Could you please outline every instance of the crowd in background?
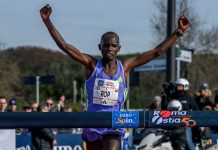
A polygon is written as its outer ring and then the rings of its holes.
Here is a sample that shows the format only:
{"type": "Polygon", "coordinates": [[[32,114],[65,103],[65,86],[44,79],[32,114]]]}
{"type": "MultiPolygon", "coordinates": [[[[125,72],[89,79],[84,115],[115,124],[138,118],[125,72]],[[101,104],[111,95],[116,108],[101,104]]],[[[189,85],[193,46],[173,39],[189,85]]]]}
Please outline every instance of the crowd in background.
{"type": "MultiPolygon", "coordinates": [[[[49,110],[47,111],[50,112],[72,112],[72,107],[69,105],[65,106],[65,96],[63,95],[59,97],[57,104],[55,104],[54,99],[50,97],[49,97],[44,101],[46,102],[39,105],[38,103],[34,103],[31,105],[26,105],[21,109],[25,112],[35,112],[39,111],[39,107],[44,107],[49,110]]],[[[17,99],[16,98],[12,98],[8,102],[6,97],[0,96],[0,112],[16,112],[17,110],[18,103],[19,103],[17,99]]]]}
{"type": "MultiPolygon", "coordinates": [[[[160,94],[153,97],[152,103],[148,108],[147,110],[151,110],[156,111],[165,110],[168,108],[167,105],[171,100],[175,100],[181,103],[182,110],[190,111],[194,110],[199,111],[218,111],[218,94],[216,93],[212,93],[212,92],[209,87],[208,83],[201,83],[195,93],[191,94],[190,92],[189,94],[189,85],[190,87],[188,80],[182,78],[177,80],[176,80],[174,84],[173,84],[175,87],[175,91],[171,92],[172,87],[170,91],[169,88],[165,91],[160,94]]],[[[186,148],[189,147],[189,149],[195,149],[196,145],[206,146],[212,144],[211,135],[214,133],[218,133],[218,128],[216,127],[194,127],[192,128],[183,129],[181,128],[171,129],[171,131],[174,135],[172,141],[177,141],[174,139],[178,139],[179,142],[174,145],[174,148],[179,149],[183,149],[180,147],[184,147],[184,149],[188,149],[186,148]],[[181,145],[182,141],[184,141],[183,145],[181,145]],[[183,131],[180,130],[185,130],[183,131]]]]}
{"type": "MultiPolygon", "coordinates": [[[[146,110],[158,111],[167,109],[167,104],[169,99],[176,99],[182,101],[182,110],[186,110],[190,111],[194,110],[207,111],[218,111],[218,94],[211,91],[207,83],[202,83],[199,85],[199,89],[196,89],[196,92],[192,94],[188,93],[189,87],[189,83],[186,79],[182,79],[175,82],[175,87],[177,92],[173,93],[168,97],[165,95],[166,91],[160,94],[153,97],[152,103],[146,110]],[[179,93],[180,87],[184,92],[184,94],[179,93]],[[185,98],[188,102],[183,102],[185,98]]],[[[65,104],[65,96],[61,95],[58,99],[56,105],[53,98],[48,97],[43,104],[34,103],[31,105],[27,105],[23,107],[23,112],[72,112],[72,107],[65,104]]],[[[192,140],[194,144],[205,142],[205,145],[211,144],[211,133],[218,133],[218,129],[215,127],[192,127],[191,132],[192,140]]],[[[50,145],[55,145],[57,141],[55,140],[54,135],[60,132],[66,132],[76,133],[78,132],[82,133],[80,129],[51,129],[53,130],[45,128],[41,129],[28,129],[28,131],[32,133],[33,137],[33,142],[38,140],[38,133],[47,135],[49,140],[50,145]]],[[[0,112],[16,112],[19,101],[15,98],[13,98],[8,101],[6,97],[0,96],[0,112]]],[[[179,147],[181,147],[182,140],[185,140],[184,143],[187,143],[188,139],[190,141],[188,138],[187,133],[179,131],[181,132],[177,135],[177,129],[173,129],[173,132],[176,131],[175,134],[174,139],[180,137],[179,142],[179,147]]],[[[81,110],[83,111],[86,109],[84,105],[81,105],[81,110]]],[[[17,129],[17,131],[25,131],[25,129],[17,129]]]]}
{"type": "MultiPolygon", "coordinates": [[[[76,133],[80,133],[81,135],[82,130],[78,128],[61,128],[57,129],[53,128],[27,128],[29,129],[23,128],[20,128],[16,129],[17,134],[26,133],[30,132],[31,134],[31,149],[34,150],[40,150],[38,149],[46,150],[50,150],[53,146],[57,145],[57,142],[55,136],[58,133],[76,133]]],[[[22,109],[23,112],[68,112],[72,112],[72,107],[69,105],[65,105],[65,96],[61,95],[58,100],[56,104],[55,103],[53,98],[49,97],[48,97],[43,104],[34,103],[31,105],[25,105],[22,109]]],[[[8,102],[6,97],[0,96],[0,112],[17,112],[17,110],[19,102],[16,98],[12,98],[8,102]]]]}

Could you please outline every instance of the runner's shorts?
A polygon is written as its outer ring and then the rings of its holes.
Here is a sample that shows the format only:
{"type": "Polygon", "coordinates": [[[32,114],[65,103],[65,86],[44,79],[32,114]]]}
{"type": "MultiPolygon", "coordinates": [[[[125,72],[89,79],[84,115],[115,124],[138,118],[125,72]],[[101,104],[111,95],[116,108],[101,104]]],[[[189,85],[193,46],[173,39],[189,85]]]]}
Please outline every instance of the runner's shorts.
{"type": "Polygon", "coordinates": [[[110,134],[120,135],[123,139],[125,132],[125,128],[84,128],[83,131],[82,135],[82,139],[85,141],[92,142],[98,140],[102,140],[102,136],[110,134]]]}

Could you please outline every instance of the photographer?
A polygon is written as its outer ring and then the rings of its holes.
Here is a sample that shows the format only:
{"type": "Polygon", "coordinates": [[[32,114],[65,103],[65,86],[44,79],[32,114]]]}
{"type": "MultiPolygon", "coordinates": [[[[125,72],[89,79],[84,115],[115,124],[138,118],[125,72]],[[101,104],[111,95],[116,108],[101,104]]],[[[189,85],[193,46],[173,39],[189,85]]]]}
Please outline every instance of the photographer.
{"type": "MultiPolygon", "coordinates": [[[[198,110],[197,104],[195,102],[192,97],[188,94],[189,86],[189,81],[183,78],[182,78],[175,80],[175,83],[169,82],[171,83],[166,83],[163,85],[164,91],[162,94],[162,107],[165,111],[167,108],[167,106],[171,100],[175,99],[179,101],[182,105],[182,110],[189,111],[194,110],[198,110]]],[[[194,146],[192,141],[191,130],[191,128],[186,128],[188,129],[182,128],[176,128],[178,129],[173,129],[173,131],[177,136],[174,137],[180,139],[180,143],[177,143],[178,145],[177,149],[182,149],[180,150],[191,148],[189,149],[193,149],[194,146]],[[178,132],[178,134],[175,133],[178,132]],[[188,146],[183,146],[186,145],[188,146]],[[184,140],[181,140],[182,139],[184,140]]]]}
{"type": "Polygon", "coordinates": [[[189,81],[183,78],[182,78],[175,80],[175,83],[172,82],[168,83],[164,83],[163,87],[164,89],[164,91],[162,93],[162,109],[167,109],[167,104],[168,104],[170,100],[175,99],[179,100],[182,104],[183,110],[189,111],[192,110],[198,110],[197,104],[195,102],[192,97],[188,94],[189,86],[189,81]]]}

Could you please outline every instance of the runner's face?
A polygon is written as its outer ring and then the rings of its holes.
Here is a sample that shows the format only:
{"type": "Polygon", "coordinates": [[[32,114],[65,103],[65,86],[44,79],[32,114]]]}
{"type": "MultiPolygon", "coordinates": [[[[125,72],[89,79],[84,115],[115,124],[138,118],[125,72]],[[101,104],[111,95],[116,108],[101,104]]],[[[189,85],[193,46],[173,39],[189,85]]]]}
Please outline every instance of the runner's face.
{"type": "Polygon", "coordinates": [[[116,58],[116,56],[120,49],[120,46],[117,40],[114,36],[109,36],[111,37],[106,37],[103,39],[102,40],[100,46],[99,44],[99,48],[101,51],[102,55],[104,59],[112,60],[116,58]]]}

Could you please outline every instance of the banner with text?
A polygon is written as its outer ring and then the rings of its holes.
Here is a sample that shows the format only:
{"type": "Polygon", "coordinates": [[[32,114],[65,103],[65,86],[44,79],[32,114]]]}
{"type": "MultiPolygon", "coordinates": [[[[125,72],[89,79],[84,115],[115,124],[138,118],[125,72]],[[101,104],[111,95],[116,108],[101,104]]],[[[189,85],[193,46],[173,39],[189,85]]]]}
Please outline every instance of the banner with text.
{"type": "Polygon", "coordinates": [[[146,71],[155,71],[166,70],[166,59],[156,59],[158,60],[153,60],[149,62],[148,63],[138,67],[133,70],[137,72],[146,71]]]}

